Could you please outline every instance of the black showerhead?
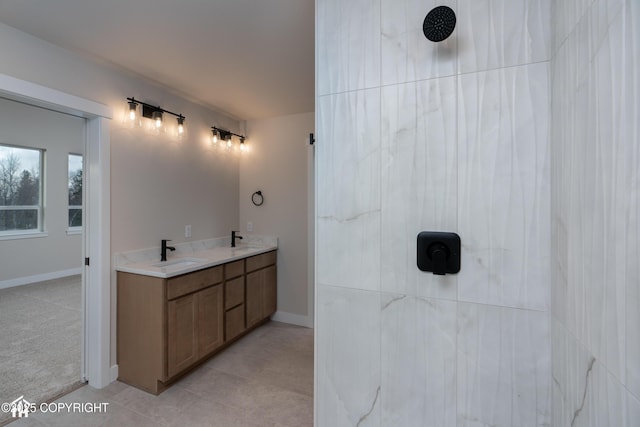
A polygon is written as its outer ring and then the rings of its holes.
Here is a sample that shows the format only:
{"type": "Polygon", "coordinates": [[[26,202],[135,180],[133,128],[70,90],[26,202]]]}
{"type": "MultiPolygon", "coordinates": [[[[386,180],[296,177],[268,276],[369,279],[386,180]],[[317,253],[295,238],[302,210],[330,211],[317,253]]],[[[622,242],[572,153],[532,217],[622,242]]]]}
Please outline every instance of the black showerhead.
{"type": "Polygon", "coordinates": [[[423,32],[427,39],[434,42],[439,42],[444,40],[450,36],[455,29],[456,21],[456,16],[454,11],[450,8],[446,6],[438,6],[430,11],[425,18],[423,24],[423,32]]]}

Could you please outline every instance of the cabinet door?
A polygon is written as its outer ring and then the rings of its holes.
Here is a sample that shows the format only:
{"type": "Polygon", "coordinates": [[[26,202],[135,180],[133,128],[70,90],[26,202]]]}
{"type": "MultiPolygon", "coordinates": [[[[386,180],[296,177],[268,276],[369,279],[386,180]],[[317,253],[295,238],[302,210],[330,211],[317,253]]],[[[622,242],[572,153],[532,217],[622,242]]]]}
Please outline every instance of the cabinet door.
{"type": "Polygon", "coordinates": [[[198,323],[198,357],[202,357],[210,353],[224,343],[223,328],[223,318],[224,314],[223,301],[223,285],[217,285],[206,289],[197,293],[198,323]]]}
{"type": "Polygon", "coordinates": [[[188,367],[197,361],[198,357],[197,350],[197,337],[196,333],[197,321],[197,299],[196,294],[192,294],[167,302],[167,366],[168,376],[170,377],[188,367]]]}
{"type": "Polygon", "coordinates": [[[272,265],[261,271],[263,275],[262,288],[263,305],[262,306],[262,318],[268,317],[275,313],[277,308],[277,277],[276,266],[272,265]]]}
{"type": "Polygon", "coordinates": [[[246,293],[245,297],[246,313],[246,327],[249,328],[262,320],[262,287],[263,277],[262,270],[260,270],[246,275],[246,293]]]}
{"type": "Polygon", "coordinates": [[[272,265],[257,271],[247,274],[246,279],[246,318],[247,328],[252,326],[275,313],[277,302],[277,273],[276,266],[272,265]]]}

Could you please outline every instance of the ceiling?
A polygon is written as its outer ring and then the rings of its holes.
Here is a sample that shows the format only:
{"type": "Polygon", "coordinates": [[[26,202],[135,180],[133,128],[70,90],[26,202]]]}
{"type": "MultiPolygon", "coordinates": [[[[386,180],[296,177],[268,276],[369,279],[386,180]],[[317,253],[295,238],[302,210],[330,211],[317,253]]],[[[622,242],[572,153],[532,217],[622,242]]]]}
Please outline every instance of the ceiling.
{"type": "Polygon", "coordinates": [[[83,55],[107,61],[175,90],[188,98],[241,119],[256,119],[314,111],[314,0],[106,0],[1,0],[0,5],[0,22],[83,55]]]}

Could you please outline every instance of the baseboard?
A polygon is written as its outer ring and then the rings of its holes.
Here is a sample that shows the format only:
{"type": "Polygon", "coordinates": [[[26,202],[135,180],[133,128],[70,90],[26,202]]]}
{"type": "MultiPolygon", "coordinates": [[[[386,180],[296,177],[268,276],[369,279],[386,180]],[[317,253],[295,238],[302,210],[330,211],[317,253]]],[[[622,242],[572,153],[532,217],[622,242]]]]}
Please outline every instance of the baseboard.
{"type": "Polygon", "coordinates": [[[110,371],[110,381],[113,382],[117,380],[119,372],[119,368],[117,364],[116,365],[112,365],[110,371]]]}
{"type": "Polygon", "coordinates": [[[308,316],[299,315],[281,311],[277,311],[271,318],[272,320],[281,322],[305,327],[309,328],[313,328],[313,319],[308,316]]]}
{"type": "Polygon", "coordinates": [[[17,278],[8,280],[0,281],[0,289],[4,289],[19,286],[35,283],[43,281],[56,279],[80,274],[82,273],[82,268],[77,268],[73,269],[65,270],[60,271],[36,275],[17,278]]]}

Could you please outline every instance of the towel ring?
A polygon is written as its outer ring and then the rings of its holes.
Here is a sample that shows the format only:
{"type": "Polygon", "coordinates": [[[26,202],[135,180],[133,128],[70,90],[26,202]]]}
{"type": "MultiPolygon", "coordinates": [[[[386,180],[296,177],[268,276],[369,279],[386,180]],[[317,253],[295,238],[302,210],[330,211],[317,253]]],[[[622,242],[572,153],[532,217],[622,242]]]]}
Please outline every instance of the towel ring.
{"type": "Polygon", "coordinates": [[[260,190],[253,193],[251,198],[252,202],[255,206],[260,206],[263,204],[264,200],[263,196],[261,191],[260,190]]]}

